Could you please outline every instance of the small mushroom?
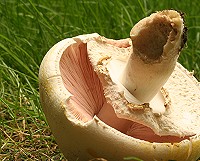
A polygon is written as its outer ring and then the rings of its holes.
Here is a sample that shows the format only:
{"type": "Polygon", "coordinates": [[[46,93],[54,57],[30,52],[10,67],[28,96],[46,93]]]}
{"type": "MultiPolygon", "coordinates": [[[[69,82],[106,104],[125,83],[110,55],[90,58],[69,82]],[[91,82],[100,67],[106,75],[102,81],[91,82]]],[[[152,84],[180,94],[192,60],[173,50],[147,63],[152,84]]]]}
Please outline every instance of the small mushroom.
{"type": "Polygon", "coordinates": [[[200,155],[200,84],[191,73],[186,70],[182,65],[177,62],[178,56],[186,41],[186,29],[182,15],[176,11],[172,10],[166,10],[154,13],[148,17],[141,20],[133,27],[130,34],[130,38],[119,40],[108,39],[97,34],[97,33],[68,38],[59,42],[50,49],[44,58],[40,67],[39,78],[41,103],[48,122],[61,150],[69,161],[73,161],[78,158],[81,160],[87,160],[95,158],[104,158],[108,160],[123,160],[124,157],[132,156],[140,158],[146,161],[158,160],[195,161],[200,155]]]}

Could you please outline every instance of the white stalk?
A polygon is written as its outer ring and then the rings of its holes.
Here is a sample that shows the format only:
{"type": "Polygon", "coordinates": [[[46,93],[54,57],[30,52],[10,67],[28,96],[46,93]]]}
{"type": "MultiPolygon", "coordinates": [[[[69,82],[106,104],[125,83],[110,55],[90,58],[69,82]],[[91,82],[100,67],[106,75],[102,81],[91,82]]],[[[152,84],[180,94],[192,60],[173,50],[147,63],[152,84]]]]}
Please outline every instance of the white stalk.
{"type": "Polygon", "coordinates": [[[130,56],[123,73],[121,76],[121,82],[126,89],[140,101],[144,103],[150,102],[152,99],[166,82],[173,71],[176,65],[177,60],[180,51],[184,44],[186,37],[185,39],[184,31],[185,31],[183,19],[179,13],[170,9],[165,11],[155,13],[148,17],[138,22],[132,29],[130,33],[133,48],[133,52],[130,56]]]}

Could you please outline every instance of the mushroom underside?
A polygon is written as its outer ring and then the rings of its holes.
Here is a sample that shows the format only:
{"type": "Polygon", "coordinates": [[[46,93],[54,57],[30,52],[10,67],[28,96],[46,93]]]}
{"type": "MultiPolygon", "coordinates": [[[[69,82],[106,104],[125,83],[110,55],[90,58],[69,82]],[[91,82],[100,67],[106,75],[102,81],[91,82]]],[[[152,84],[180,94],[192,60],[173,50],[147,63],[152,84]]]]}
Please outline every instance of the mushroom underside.
{"type": "Polygon", "coordinates": [[[172,143],[179,142],[185,139],[189,139],[189,136],[181,137],[173,136],[167,135],[169,136],[160,136],[155,134],[152,129],[148,127],[133,121],[122,118],[117,117],[113,108],[110,104],[106,102],[102,85],[98,76],[94,70],[92,65],[88,57],[87,48],[87,43],[75,43],[67,47],[62,56],[60,60],[60,71],[62,79],[66,89],[72,94],[70,102],[73,105],[66,109],[78,120],[83,122],[87,122],[93,119],[95,115],[100,118],[103,122],[125,134],[135,138],[151,142],[156,142],[160,143],[167,142],[172,143]],[[102,112],[105,108],[107,112],[102,112]],[[105,115],[109,114],[109,118],[105,115]]]}

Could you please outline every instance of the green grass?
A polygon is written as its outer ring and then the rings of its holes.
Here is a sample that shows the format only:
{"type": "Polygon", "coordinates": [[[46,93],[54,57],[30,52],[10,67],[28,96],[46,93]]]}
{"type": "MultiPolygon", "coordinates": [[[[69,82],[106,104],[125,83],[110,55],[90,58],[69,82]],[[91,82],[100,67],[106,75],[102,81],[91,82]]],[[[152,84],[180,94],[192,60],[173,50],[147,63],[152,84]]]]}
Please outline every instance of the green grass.
{"type": "Polygon", "coordinates": [[[38,86],[38,73],[40,64],[47,51],[57,42],[65,38],[83,34],[96,32],[109,38],[119,39],[129,37],[130,30],[137,21],[155,11],[165,9],[175,9],[183,11],[186,16],[186,23],[189,29],[187,46],[182,52],[179,61],[187,68],[191,71],[194,70],[195,75],[200,81],[200,4],[198,0],[185,0],[184,2],[177,0],[160,1],[160,0],[151,1],[143,0],[117,0],[113,1],[101,0],[62,0],[58,1],[52,0],[1,0],[0,3],[0,160],[64,160],[63,156],[59,150],[46,121],[40,105],[38,86]]]}

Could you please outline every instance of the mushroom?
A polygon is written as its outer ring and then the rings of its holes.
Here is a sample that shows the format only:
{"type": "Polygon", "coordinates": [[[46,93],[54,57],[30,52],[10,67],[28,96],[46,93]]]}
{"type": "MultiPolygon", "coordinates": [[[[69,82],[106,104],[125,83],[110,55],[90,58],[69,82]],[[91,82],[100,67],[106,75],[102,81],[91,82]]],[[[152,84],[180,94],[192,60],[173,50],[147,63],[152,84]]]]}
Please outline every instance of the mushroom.
{"type": "Polygon", "coordinates": [[[48,52],[44,58],[40,67],[39,78],[41,104],[51,129],[61,150],[69,161],[78,159],[82,160],[87,160],[95,158],[104,158],[110,160],[123,160],[124,157],[132,156],[140,158],[146,161],[158,160],[195,161],[200,155],[200,84],[193,75],[177,62],[178,56],[186,41],[186,31],[182,14],[173,10],[166,10],[154,13],[148,17],[141,20],[133,27],[130,34],[130,38],[119,40],[108,39],[96,33],[76,36],[76,37],[64,39],[53,46],[48,52]]]}

